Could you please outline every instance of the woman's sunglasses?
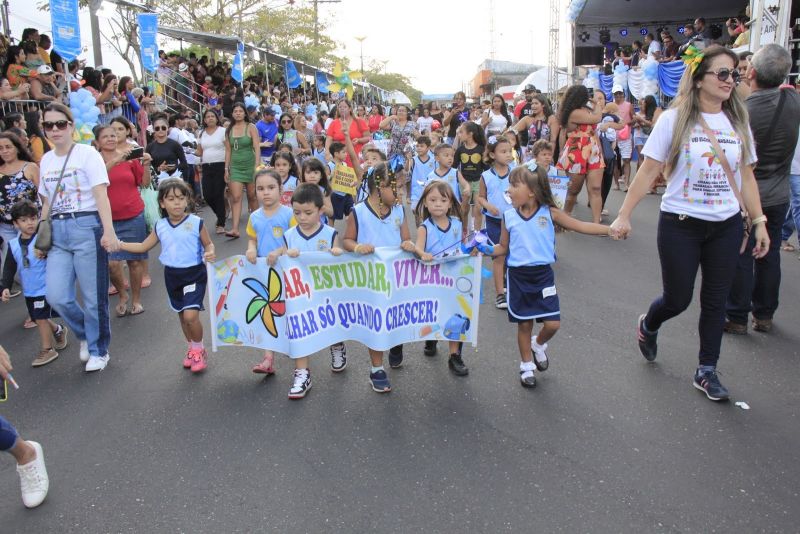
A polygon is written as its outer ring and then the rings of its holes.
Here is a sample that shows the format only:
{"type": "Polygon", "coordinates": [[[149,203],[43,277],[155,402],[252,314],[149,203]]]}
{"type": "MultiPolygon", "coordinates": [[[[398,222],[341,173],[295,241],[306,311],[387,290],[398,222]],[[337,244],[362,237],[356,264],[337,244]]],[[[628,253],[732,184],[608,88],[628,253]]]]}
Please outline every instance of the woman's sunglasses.
{"type": "Polygon", "coordinates": [[[716,71],[710,71],[705,74],[712,74],[716,75],[717,79],[722,82],[726,81],[731,76],[733,83],[738,83],[740,79],[741,75],[738,70],[734,69],[722,68],[716,71]]]}
{"type": "Polygon", "coordinates": [[[56,121],[43,121],[42,125],[45,131],[49,131],[55,129],[61,130],[65,130],[73,122],[66,120],[60,120],[56,121]]]}
{"type": "Polygon", "coordinates": [[[288,121],[281,121],[281,124],[292,124],[292,121],[290,120],[286,120],[288,121]]]}
{"type": "Polygon", "coordinates": [[[155,131],[167,131],[169,127],[165,126],[156,126],[152,129],[155,131]]]}

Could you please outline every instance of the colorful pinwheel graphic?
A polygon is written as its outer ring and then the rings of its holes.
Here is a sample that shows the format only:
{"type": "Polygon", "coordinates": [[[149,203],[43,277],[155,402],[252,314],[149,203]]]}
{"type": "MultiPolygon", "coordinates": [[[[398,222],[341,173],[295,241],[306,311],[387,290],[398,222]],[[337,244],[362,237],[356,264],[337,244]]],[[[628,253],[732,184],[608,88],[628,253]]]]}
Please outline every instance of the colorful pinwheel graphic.
{"type": "Polygon", "coordinates": [[[707,164],[710,168],[713,163],[721,164],[719,157],[713,148],[711,148],[710,151],[702,154],[700,157],[707,158],[707,164]]]}
{"type": "Polygon", "coordinates": [[[282,284],[279,274],[273,269],[269,269],[268,284],[266,286],[254,278],[243,279],[242,283],[257,295],[250,302],[247,307],[246,314],[246,321],[249,325],[259,314],[265,329],[275,338],[279,337],[275,321],[275,317],[281,317],[285,314],[286,308],[285,301],[280,299],[282,292],[282,284]]]}
{"type": "Polygon", "coordinates": [[[345,91],[348,99],[352,99],[353,93],[353,85],[352,81],[360,79],[363,75],[359,72],[355,71],[344,71],[340,63],[337,63],[333,70],[334,82],[328,85],[328,87],[331,92],[336,92],[345,91]]]}

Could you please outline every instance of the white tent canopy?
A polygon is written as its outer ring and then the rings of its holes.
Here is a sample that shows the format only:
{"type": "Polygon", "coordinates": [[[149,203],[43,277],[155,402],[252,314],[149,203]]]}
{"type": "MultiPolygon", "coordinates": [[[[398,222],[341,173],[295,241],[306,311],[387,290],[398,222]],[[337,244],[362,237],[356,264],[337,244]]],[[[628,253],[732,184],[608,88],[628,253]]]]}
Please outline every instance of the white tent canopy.
{"type": "Polygon", "coordinates": [[[410,105],[411,101],[409,97],[401,91],[396,90],[389,93],[387,97],[387,101],[392,103],[401,104],[405,104],[410,105]]]}
{"type": "Polygon", "coordinates": [[[549,88],[550,68],[541,68],[528,75],[517,87],[515,91],[515,95],[522,94],[525,86],[530,84],[535,86],[538,90],[544,93],[549,93],[555,91],[559,91],[570,84],[570,78],[567,72],[559,69],[557,75],[557,87],[549,88]]]}

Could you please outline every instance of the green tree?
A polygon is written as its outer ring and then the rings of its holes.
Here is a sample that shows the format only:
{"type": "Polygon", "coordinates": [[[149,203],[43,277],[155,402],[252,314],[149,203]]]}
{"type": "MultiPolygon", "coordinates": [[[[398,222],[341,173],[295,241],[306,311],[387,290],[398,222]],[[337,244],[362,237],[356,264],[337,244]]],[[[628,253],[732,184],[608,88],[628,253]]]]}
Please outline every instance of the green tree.
{"type": "Polygon", "coordinates": [[[397,90],[402,92],[408,96],[412,103],[412,106],[415,106],[421,102],[422,92],[414,87],[409,79],[404,75],[397,73],[382,73],[375,70],[368,70],[364,74],[367,82],[378,86],[387,91],[393,91],[397,90]]]}

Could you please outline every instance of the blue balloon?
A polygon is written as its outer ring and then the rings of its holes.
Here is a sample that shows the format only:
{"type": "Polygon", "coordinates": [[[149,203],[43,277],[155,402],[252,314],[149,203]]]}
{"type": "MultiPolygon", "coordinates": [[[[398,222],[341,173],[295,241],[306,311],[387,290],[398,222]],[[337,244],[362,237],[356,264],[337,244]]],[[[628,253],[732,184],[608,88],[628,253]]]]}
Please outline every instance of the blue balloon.
{"type": "Polygon", "coordinates": [[[645,78],[649,80],[653,80],[657,79],[658,75],[658,65],[658,62],[648,63],[644,69],[644,74],[645,78]]]}

